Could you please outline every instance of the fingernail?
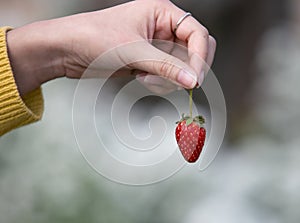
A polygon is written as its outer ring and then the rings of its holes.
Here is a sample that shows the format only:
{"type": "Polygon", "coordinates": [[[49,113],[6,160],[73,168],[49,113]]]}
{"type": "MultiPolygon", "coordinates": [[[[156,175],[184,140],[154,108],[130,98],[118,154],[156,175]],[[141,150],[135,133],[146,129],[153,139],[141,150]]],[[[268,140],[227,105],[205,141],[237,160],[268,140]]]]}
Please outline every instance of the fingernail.
{"type": "Polygon", "coordinates": [[[184,86],[188,88],[193,88],[196,84],[196,77],[192,74],[184,70],[181,70],[178,76],[177,81],[183,85],[184,86]]]}
{"type": "Polygon", "coordinates": [[[201,71],[200,76],[199,74],[198,79],[197,86],[198,84],[197,88],[201,88],[200,87],[202,84],[203,83],[205,74],[204,71],[201,71]]]}

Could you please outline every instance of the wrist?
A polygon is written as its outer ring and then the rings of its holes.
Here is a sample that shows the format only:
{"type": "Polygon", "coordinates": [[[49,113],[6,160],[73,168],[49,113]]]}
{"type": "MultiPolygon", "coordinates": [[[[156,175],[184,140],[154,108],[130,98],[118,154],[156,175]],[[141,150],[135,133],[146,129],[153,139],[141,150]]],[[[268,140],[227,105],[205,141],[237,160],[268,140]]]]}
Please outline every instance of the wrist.
{"type": "Polygon", "coordinates": [[[52,26],[53,26],[50,21],[45,21],[33,23],[7,32],[7,46],[8,54],[14,76],[20,95],[24,95],[39,87],[44,83],[51,80],[64,75],[64,72],[62,68],[62,54],[59,45],[59,41],[56,37],[55,30],[52,26]]]}

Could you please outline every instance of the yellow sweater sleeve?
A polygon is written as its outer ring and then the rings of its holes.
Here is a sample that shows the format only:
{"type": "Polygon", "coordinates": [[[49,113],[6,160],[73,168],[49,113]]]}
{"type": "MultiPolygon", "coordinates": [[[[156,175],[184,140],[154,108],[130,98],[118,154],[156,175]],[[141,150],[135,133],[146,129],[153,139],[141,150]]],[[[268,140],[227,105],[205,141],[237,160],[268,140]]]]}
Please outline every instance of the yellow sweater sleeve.
{"type": "Polygon", "coordinates": [[[40,88],[28,94],[21,98],[18,91],[14,78],[12,70],[8,56],[6,42],[6,32],[11,29],[8,27],[0,27],[0,136],[15,128],[40,120],[42,116],[44,107],[42,93],[40,88]]]}

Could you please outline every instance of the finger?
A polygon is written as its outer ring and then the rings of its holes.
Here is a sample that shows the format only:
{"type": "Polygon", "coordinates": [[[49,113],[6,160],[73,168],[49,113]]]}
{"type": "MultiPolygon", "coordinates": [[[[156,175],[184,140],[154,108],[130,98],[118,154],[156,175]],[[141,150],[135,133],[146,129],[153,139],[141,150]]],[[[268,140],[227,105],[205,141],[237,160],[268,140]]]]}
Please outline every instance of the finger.
{"type": "MultiPolygon", "coordinates": [[[[143,77],[142,78],[143,82],[146,84],[156,85],[162,87],[164,87],[168,89],[177,89],[177,86],[175,85],[171,82],[159,76],[155,75],[148,74],[143,77]]],[[[140,77],[142,76],[137,76],[140,77]]]]}
{"type": "Polygon", "coordinates": [[[166,88],[155,85],[145,85],[144,83],[140,83],[145,87],[152,92],[158,95],[165,95],[170,93],[174,91],[174,89],[166,89],[166,88]]]}
{"type": "Polygon", "coordinates": [[[156,85],[162,87],[163,87],[169,90],[171,89],[176,90],[181,90],[182,88],[174,84],[168,80],[162,77],[155,75],[149,74],[145,74],[147,75],[137,75],[137,78],[141,81],[142,81],[146,84],[152,85],[156,85]]]}
{"type": "MultiPolygon", "coordinates": [[[[207,29],[203,26],[193,17],[189,16],[190,17],[185,18],[182,22],[178,27],[176,31],[176,38],[186,43],[188,48],[188,52],[190,59],[190,65],[195,71],[198,75],[198,82],[201,82],[202,76],[204,76],[204,68],[208,58],[209,50],[209,33],[207,29]]],[[[182,9],[175,8],[172,14],[172,22],[174,28],[177,22],[183,15],[182,9]]]]}
{"type": "Polygon", "coordinates": [[[143,74],[141,75],[137,75],[136,79],[144,86],[151,91],[155,93],[160,95],[164,95],[172,92],[176,90],[179,90],[183,89],[177,86],[178,85],[173,84],[169,81],[163,78],[156,75],[147,74],[143,74]]]}
{"type": "Polygon", "coordinates": [[[194,88],[197,83],[197,77],[193,69],[181,60],[154,47],[145,41],[137,42],[138,46],[132,47],[119,55],[123,61],[130,59],[132,62],[128,66],[132,69],[137,69],[142,70],[149,73],[163,77],[171,81],[176,84],[185,88],[190,89],[194,88]]]}
{"type": "Polygon", "coordinates": [[[208,45],[209,47],[208,33],[205,29],[201,30],[200,28],[196,27],[199,30],[189,31],[187,30],[190,25],[186,26],[188,27],[183,27],[182,29],[177,32],[179,36],[183,38],[187,43],[188,50],[188,54],[190,58],[190,65],[195,71],[198,75],[198,84],[201,85],[202,83],[205,71],[204,69],[205,65],[208,55],[208,50],[209,52],[208,45]],[[185,32],[181,36],[180,32],[185,32]]]}
{"type": "Polygon", "coordinates": [[[207,57],[206,62],[201,59],[198,54],[194,53],[191,57],[190,62],[190,64],[194,64],[199,66],[200,67],[201,65],[201,70],[202,70],[198,77],[198,88],[203,82],[205,77],[211,68],[214,59],[216,48],[216,43],[215,39],[211,36],[209,36],[209,43],[207,57]]]}
{"type": "Polygon", "coordinates": [[[217,44],[216,45],[216,40],[211,36],[209,36],[209,47],[207,59],[207,63],[209,67],[210,70],[210,66],[211,67],[214,60],[215,53],[217,44]]]}

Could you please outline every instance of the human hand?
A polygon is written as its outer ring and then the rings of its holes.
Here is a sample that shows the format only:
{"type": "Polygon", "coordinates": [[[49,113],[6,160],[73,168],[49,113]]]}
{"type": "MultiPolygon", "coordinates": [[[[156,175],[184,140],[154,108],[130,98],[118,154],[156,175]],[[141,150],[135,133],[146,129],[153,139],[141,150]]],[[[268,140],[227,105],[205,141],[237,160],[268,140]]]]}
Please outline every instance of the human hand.
{"type": "MultiPolygon", "coordinates": [[[[122,75],[139,74],[139,78],[142,82],[148,79],[147,85],[161,81],[163,88],[166,83],[174,87],[166,79],[177,85],[188,89],[202,83],[205,71],[204,61],[210,66],[213,60],[216,45],[215,40],[211,37],[206,29],[192,17],[186,18],[179,27],[175,38],[173,31],[177,22],[183,15],[184,11],[173,5],[169,0],[138,0],[103,10],[81,14],[35,23],[9,32],[7,41],[15,77],[21,93],[29,92],[43,83],[58,77],[65,76],[71,78],[80,78],[89,65],[102,54],[119,46],[129,44],[127,50],[116,55],[110,63],[117,63],[122,62],[127,65],[123,70],[122,75]],[[188,60],[184,61],[172,55],[172,49],[162,50],[150,43],[152,39],[156,39],[174,42],[187,47],[188,60]],[[129,43],[141,41],[141,46],[132,50],[129,43]],[[127,63],[127,61],[138,61],[133,63],[127,63]]],[[[103,67],[99,67],[100,78],[103,67]]]]}

